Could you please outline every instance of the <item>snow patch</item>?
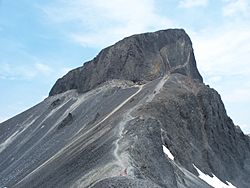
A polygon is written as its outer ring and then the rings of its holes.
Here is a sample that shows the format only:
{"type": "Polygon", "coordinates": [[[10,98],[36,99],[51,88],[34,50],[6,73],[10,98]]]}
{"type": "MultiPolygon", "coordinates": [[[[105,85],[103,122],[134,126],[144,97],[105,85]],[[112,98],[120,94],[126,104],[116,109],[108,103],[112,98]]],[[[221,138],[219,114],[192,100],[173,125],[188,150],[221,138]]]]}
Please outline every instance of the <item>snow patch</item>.
{"type": "Polygon", "coordinates": [[[199,174],[199,178],[203,180],[210,185],[215,188],[237,188],[229,182],[227,182],[227,184],[224,183],[213,174],[212,175],[213,177],[208,176],[210,175],[205,174],[201,171],[194,165],[193,165],[198,172],[199,174]]]}
{"type": "Polygon", "coordinates": [[[172,160],[174,160],[174,157],[170,151],[166,146],[162,145],[163,149],[163,151],[168,157],[169,158],[172,160]]]}

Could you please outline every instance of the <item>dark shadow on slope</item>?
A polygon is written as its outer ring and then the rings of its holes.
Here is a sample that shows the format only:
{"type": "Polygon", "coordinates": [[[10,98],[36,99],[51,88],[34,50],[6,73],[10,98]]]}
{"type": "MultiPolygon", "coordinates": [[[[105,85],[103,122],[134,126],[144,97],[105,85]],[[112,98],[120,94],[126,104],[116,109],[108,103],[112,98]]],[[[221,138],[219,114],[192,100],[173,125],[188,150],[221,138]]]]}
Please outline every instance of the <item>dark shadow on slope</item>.
{"type": "Polygon", "coordinates": [[[72,114],[70,112],[67,117],[63,119],[63,120],[59,125],[57,128],[59,130],[65,127],[65,126],[69,126],[71,123],[72,125],[72,123],[74,119],[72,114]]]}

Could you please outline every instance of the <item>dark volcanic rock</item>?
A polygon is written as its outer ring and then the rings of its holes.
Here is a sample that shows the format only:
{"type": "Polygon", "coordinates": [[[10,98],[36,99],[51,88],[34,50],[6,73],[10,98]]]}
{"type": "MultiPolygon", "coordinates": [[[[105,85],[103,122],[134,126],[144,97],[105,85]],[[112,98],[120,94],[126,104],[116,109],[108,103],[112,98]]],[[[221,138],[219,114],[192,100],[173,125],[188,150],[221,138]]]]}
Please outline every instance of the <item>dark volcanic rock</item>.
{"type": "Polygon", "coordinates": [[[83,66],[73,70],[58,80],[51,90],[49,95],[51,96],[72,89],[76,89],[80,92],[85,92],[94,88],[101,83],[113,79],[130,80],[135,82],[142,81],[151,81],[162,76],[167,72],[174,73],[180,73],[189,76],[202,82],[202,78],[197,69],[191,41],[183,29],[170,29],[168,30],[163,30],[152,33],[148,33],[131,36],[122,40],[111,46],[102,50],[92,61],[86,62],[83,66]]]}
{"type": "Polygon", "coordinates": [[[63,120],[59,125],[58,128],[59,129],[63,128],[68,125],[72,124],[73,120],[73,116],[70,112],[67,117],[64,119],[63,120]]]}
{"type": "Polygon", "coordinates": [[[161,123],[163,144],[168,147],[175,157],[175,161],[182,165],[191,172],[197,173],[193,166],[194,165],[207,174],[213,174],[220,178],[224,182],[228,181],[240,187],[248,187],[250,184],[249,176],[250,172],[250,143],[248,137],[238,128],[234,125],[232,121],[227,115],[222,101],[219,95],[215,90],[211,89],[203,84],[194,81],[184,76],[176,74],[172,76],[164,86],[163,90],[153,102],[144,106],[139,110],[138,114],[155,118],[161,123]]]}
{"type": "Polygon", "coordinates": [[[191,41],[184,31],[175,29],[137,35],[126,38],[112,46],[101,51],[95,59],[72,71],[57,81],[50,93],[49,97],[39,104],[17,116],[5,122],[0,124],[0,187],[29,188],[38,187],[58,188],[79,187],[98,188],[103,187],[140,188],[144,187],[157,188],[212,188],[200,178],[195,166],[205,174],[218,177],[223,183],[230,182],[238,188],[247,188],[250,184],[250,137],[243,134],[239,127],[234,125],[232,120],[227,116],[225,108],[219,94],[214,90],[205,85],[196,67],[191,41]],[[163,152],[166,147],[172,154],[174,159],[163,152]]]}

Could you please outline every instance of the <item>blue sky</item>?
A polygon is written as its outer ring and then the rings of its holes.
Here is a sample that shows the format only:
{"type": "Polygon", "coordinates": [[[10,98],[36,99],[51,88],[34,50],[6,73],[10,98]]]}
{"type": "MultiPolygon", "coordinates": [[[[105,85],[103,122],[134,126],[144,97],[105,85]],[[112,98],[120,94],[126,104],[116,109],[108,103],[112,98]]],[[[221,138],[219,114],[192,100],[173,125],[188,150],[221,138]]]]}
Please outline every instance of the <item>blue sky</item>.
{"type": "Polygon", "coordinates": [[[72,1],[66,0],[0,0],[0,86],[1,90],[0,97],[0,122],[5,120],[36,104],[45,98],[55,81],[71,69],[82,65],[86,61],[92,59],[101,49],[125,37],[133,34],[170,28],[184,28],[192,39],[198,67],[204,79],[205,83],[216,89],[221,95],[226,107],[228,114],[236,124],[240,125],[244,132],[250,133],[250,61],[250,0],[111,0],[107,1],[101,0],[76,0],[72,1]]]}

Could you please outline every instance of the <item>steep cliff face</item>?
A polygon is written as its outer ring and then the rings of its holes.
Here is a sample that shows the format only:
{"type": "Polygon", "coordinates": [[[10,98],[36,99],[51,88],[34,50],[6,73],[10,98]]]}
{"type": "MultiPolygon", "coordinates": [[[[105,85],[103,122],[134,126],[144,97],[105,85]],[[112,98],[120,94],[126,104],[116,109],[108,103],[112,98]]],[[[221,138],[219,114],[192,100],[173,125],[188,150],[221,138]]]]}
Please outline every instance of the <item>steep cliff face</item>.
{"type": "Polygon", "coordinates": [[[205,85],[195,81],[183,75],[175,74],[170,76],[167,82],[163,85],[163,89],[154,99],[151,103],[146,104],[139,109],[138,115],[155,119],[160,123],[161,131],[160,131],[163,144],[169,149],[175,158],[175,162],[186,168],[189,171],[195,174],[198,172],[194,169],[194,165],[207,174],[217,176],[224,182],[228,181],[239,187],[248,187],[250,184],[249,176],[250,172],[250,165],[249,161],[250,157],[250,144],[248,136],[244,135],[240,128],[235,126],[232,121],[227,115],[222,101],[218,93],[214,90],[205,85]]]}
{"type": "Polygon", "coordinates": [[[102,187],[140,188],[144,187],[167,188],[209,188],[215,185],[202,179],[201,172],[214,177],[224,187],[248,188],[250,184],[250,140],[228,116],[219,94],[204,84],[196,66],[191,41],[184,31],[175,29],[137,35],[126,38],[112,46],[101,51],[95,59],[72,71],[57,81],[50,93],[49,97],[39,104],[23,113],[5,122],[0,125],[0,187],[61,187],[87,187],[98,188],[102,187]]]}
{"type": "Polygon", "coordinates": [[[86,63],[83,66],[71,71],[62,78],[58,80],[51,90],[49,95],[51,96],[72,89],[76,89],[82,93],[92,89],[101,83],[113,79],[130,80],[136,82],[151,81],[162,76],[168,72],[175,73],[179,72],[180,73],[189,76],[194,79],[200,80],[202,83],[202,78],[197,69],[193,51],[192,44],[190,39],[184,30],[174,29],[169,29],[156,32],[136,35],[126,38],[103,50],[93,60],[86,63]]]}

